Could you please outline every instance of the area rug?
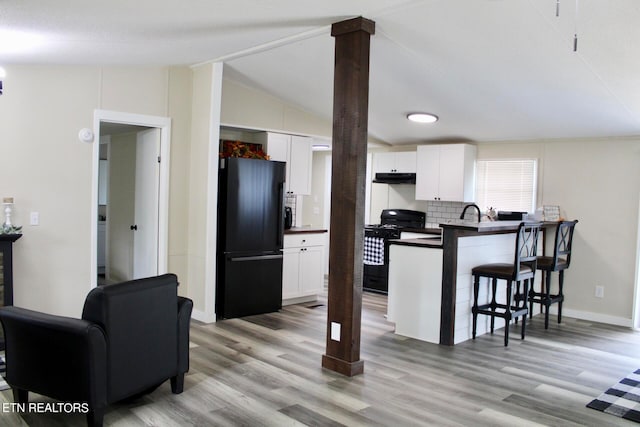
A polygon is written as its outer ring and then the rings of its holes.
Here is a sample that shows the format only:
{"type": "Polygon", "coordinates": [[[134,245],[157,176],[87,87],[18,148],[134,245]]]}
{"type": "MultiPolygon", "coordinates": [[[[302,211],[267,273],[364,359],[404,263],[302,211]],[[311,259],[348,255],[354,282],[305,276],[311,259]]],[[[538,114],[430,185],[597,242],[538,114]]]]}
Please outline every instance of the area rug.
{"type": "Polygon", "coordinates": [[[596,399],[587,404],[587,407],[636,422],[640,422],[640,368],[607,390],[596,399]]]}
{"type": "Polygon", "coordinates": [[[3,354],[0,354],[0,391],[10,388],[9,386],[4,379],[6,368],[5,362],[3,354]]]}

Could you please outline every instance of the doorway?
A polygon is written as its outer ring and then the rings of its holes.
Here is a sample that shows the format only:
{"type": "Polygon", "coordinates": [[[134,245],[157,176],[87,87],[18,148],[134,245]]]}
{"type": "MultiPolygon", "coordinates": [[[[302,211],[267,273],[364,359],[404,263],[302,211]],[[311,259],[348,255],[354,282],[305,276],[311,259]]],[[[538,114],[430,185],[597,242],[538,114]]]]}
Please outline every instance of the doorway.
{"type": "Polygon", "coordinates": [[[167,273],[169,153],[170,118],[148,116],[99,110],[94,113],[94,133],[100,136],[100,143],[94,146],[94,182],[95,202],[92,208],[94,229],[92,265],[92,286],[167,273]]]}

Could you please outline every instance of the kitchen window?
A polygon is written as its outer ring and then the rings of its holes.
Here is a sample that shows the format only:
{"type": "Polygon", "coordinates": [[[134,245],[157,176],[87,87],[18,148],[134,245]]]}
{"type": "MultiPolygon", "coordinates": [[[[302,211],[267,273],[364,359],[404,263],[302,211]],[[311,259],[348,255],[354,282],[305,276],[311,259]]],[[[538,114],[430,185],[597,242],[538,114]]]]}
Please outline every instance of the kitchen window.
{"type": "Polygon", "coordinates": [[[536,207],[537,159],[502,159],[500,160],[477,160],[476,165],[476,202],[483,210],[492,207],[496,210],[511,211],[534,212],[536,207]]]}

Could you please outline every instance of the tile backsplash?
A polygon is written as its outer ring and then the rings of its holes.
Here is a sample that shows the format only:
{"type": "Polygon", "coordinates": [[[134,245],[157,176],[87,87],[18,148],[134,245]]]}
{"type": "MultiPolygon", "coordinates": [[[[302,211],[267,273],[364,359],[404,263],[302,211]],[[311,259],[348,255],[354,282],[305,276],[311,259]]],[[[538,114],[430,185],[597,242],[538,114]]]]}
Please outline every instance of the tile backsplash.
{"type": "MultiPolygon", "coordinates": [[[[425,201],[427,217],[426,220],[428,228],[436,227],[441,223],[454,219],[459,219],[461,212],[468,203],[462,202],[436,201],[425,201]]],[[[477,220],[477,211],[474,209],[468,209],[465,215],[465,220],[477,220]]]]}
{"type": "Polygon", "coordinates": [[[299,223],[298,216],[300,210],[298,210],[298,196],[291,194],[286,194],[285,197],[285,203],[284,201],[285,206],[291,208],[292,212],[292,226],[297,227],[299,223]]]}

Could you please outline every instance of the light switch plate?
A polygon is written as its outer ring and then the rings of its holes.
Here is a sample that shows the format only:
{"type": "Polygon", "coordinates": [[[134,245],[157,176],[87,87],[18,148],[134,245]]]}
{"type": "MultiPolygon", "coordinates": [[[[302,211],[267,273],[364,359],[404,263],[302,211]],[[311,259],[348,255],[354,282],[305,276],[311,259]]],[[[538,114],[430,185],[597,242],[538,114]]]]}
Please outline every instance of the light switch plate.
{"type": "Polygon", "coordinates": [[[39,225],[39,212],[31,212],[30,215],[30,225],[35,226],[39,225]]]}
{"type": "Polygon", "coordinates": [[[331,322],[331,340],[339,342],[340,341],[341,331],[341,324],[336,322],[331,322]]]}

